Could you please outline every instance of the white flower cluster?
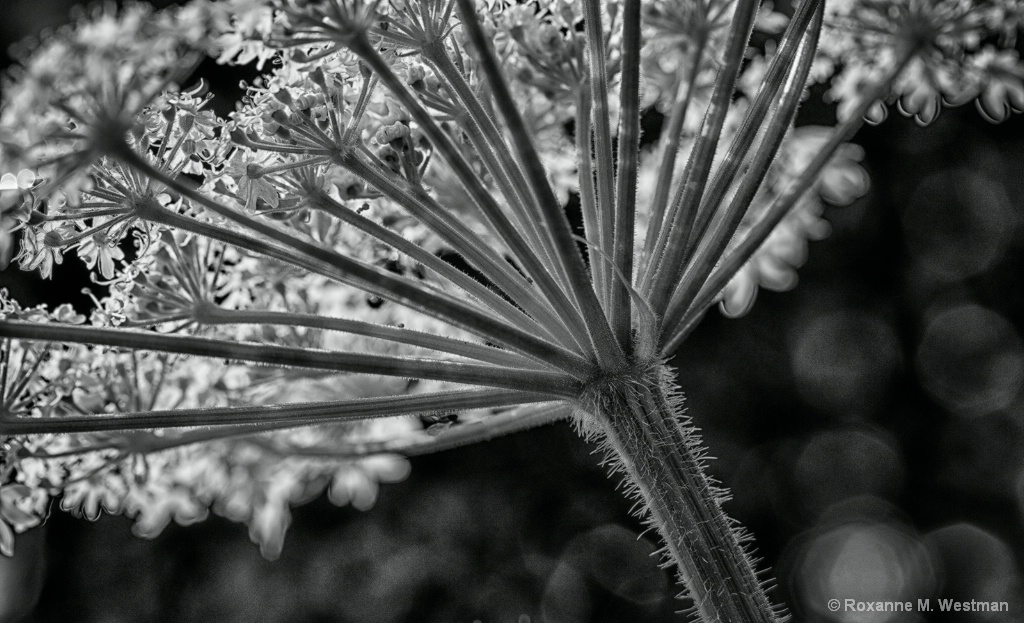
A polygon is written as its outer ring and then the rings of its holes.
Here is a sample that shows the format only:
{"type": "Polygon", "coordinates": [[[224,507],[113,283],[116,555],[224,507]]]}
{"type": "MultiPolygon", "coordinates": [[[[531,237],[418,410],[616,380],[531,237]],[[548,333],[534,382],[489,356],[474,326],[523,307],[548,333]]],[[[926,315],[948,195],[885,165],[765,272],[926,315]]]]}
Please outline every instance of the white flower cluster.
{"type": "MultiPolygon", "coordinates": [[[[210,511],[249,525],[251,536],[268,558],[278,555],[290,521],[289,506],[307,501],[329,487],[331,501],[367,509],[376,497],[377,483],[403,479],[409,470],[405,459],[388,455],[346,460],[323,457],[288,457],[288,447],[324,446],[333,438],[357,441],[392,439],[422,431],[411,419],[388,419],[362,425],[308,428],[283,433],[256,435],[239,430],[234,438],[210,441],[201,429],[177,433],[173,431],[13,437],[4,441],[1,466],[4,479],[0,494],[0,549],[10,555],[14,534],[35,526],[46,517],[52,496],[59,496],[61,508],[94,521],[103,512],[133,517],[136,535],[153,538],[173,520],[182,526],[204,519],[210,511]]],[[[262,392],[244,367],[151,354],[122,353],[82,348],[56,353],[8,347],[3,372],[8,381],[1,399],[12,416],[55,417],[91,414],[100,416],[154,409],[183,409],[238,401],[262,392]]],[[[278,382],[269,398],[279,402],[311,397],[313,387],[278,382]]],[[[317,385],[321,398],[356,388],[365,394],[396,388],[324,381],[317,385]]],[[[52,320],[84,322],[64,308],[52,320]]],[[[11,312],[21,318],[43,312],[15,310],[11,312]]]]}
{"type": "MultiPolygon", "coordinates": [[[[1024,70],[1013,46],[1024,15],[1024,5],[1018,0],[884,0],[868,2],[829,0],[826,5],[826,35],[822,39],[816,73],[819,80],[832,76],[828,97],[839,103],[839,118],[845,119],[863,94],[862,89],[883,75],[901,69],[889,96],[898,103],[900,111],[924,125],[933,121],[945,105],[960,105],[974,100],[982,114],[995,123],[1004,120],[1013,112],[1024,111],[1024,70]]],[[[869,111],[869,121],[881,122],[887,109],[880,103],[869,111]]]]}
{"type": "MultiPolygon", "coordinates": [[[[46,277],[73,251],[106,289],[88,318],[72,309],[25,310],[0,295],[0,321],[11,332],[74,326],[85,345],[45,348],[29,340],[0,338],[0,416],[21,424],[165,411],[197,416],[214,408],[454,393],[452,379],[425,367],[431,365],[508,390],[508,373],[557,386],[592,362],[589,317],[562,317],[583,311],[587,284],[567,294],[552,288],[574,286],[570,253],[560,255],[547,207],[596,185],[610,206],[612,153],[591,153],[590,121],[576,118],[594,101],[587,46],[599,40],[607,50],[609,126],[623,125],[625,5],[600,3],[606,30],[591,40],[578,2],[491,3],[477,17],[509,79],[489,77],[456,0],[224,0],[196,0],[161,13],[140,5],[90,12],[27,52],[4,88],[0,124],[0,269],[13,261],[46,277]],[[262,73],[226,120],[214,114],[205,85],[181,88],[201,58],[256,67],[262,73]],[[389,380],[368,380],[322,363],[331,357],[369,362],[391,373],[389,380]],[[511,99],[523,123],[511,133],[494,112],[511,99]],[[398,372],[411,360],[425,379],[398,372]],[[166,348],[126,349],[131,339],[166,348]],[[320,365],[291,368],[286,355],[320,365]],[[522,153],[535,148],[542,171],[522,153]]],[[[378,483],[400,480],[409,468],[402,457],[329,452],[382,440],[423,439],[425,426],[413,418],[388,418],[279,431],[178,424],[163,429],[7,436],[0,451],[0,550],[9,553],[14,533],[41,522],[51,495],[66,509],[94,519],[102,511],[133,516],[138,534],[152,537],[172,520],[185,525],[214,512],[247,524],[266,556],[279,554],[292,506],[326,490],[333,501],[365,508],[374,502],[378,483]]],[[[943,106],[973,100],[992,121],[1024,108],[1024,71],[1011,45],[1024,13],[1019,0],[829,0],[811,80],[827,81],[842,124],[861,103],[866,86],[888,86],[901,110],[927,123],[943,106]]],[[[769,81],[786,18],[766,4],[754,22],[760,47],[724,60],[737,1],[656,1],[643,4],[639,105],[680,119],[676,167],[660,178],[657,149],[640,154],[635,235],[644,240],[656,192],[681,188],[691,160],[705,160],[714,174],[769,81]],[[696,149],[716,90],[728,109],[717,149],[696,149]],[[740,72],[737,94],[713,87],[727,60],[740,72]]],[[[842,143],[766,240],[710,297],[731,318],[749,311],[758,288],[793,288],[809,242],[828,234],[823,204],[847,204],[868,190],[861,148],[842,143]]],[[[789,125],[776,123],[781,145],[722,254],[699,268],[724,261],[826,148],[832,129],[789,125]]],[[[867,114],[878,121],[886,108],[881,101],[867,114]]],[[[637,243],[632,268],[647,261],[637,243]]]]}

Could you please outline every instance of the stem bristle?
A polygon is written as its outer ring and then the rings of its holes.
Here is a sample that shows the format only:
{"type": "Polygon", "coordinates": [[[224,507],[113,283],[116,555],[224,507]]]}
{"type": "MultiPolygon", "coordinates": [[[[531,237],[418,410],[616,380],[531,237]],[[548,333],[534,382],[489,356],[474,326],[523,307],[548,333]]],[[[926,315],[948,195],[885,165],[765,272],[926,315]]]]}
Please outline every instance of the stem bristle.
{"type": "Polygon", "coordinates": [[[571,417],[579,434],[598,445],[595,451],[604,453],[602,463],[611,475],[622,474],[618,489],[635,502],[629,511],[669,540],[657,553],[662,568],[679,567],[679,581],[689,589],[682,594],[695,600],[691,611],[699,613],[704,621],[757,621],[781,623],[787,619],[783,610],[770,604],[765,593],[770,589],[762,574],[754,571],[758,562],[750,548],[751,535],[721,511],[721,505],[731,497],[727,489],[705,473],[709,458],[697,430],[686,413],[683,394],[675,384],[671,370],[660,361],[648,361],[590,379],[585,384],[571,417]],[[698,571],[701,562],[715,559],[729,571],[731,578],[717,578],[698,571]],[[649,494],[657,487],[658,495],[649,494]]]}

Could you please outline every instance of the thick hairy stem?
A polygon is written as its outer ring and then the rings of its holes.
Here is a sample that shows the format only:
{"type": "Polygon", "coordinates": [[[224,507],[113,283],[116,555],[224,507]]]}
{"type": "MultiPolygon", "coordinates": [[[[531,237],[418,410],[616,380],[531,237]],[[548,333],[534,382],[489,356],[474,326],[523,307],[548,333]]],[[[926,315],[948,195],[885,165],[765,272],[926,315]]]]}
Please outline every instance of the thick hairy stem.
{"type": "MultiPolygon", "coordinates": [[[[706,474],[697,435],[682,414],[680,398],[673,393],[668,370],[653,368],[645,374],[611,379],[591,387],[581,402],[585,418],[593,417],[633,491],[645,503],[648,522],[656,528],[665,542],[667,560],[675,564],[703,623],[773,623],[781,618],[769,602],[749,555],[743,550],[741,533],[719,506],[724,494],[706,474]]],[[[593,424],[584,421],[583,426],[592,430],[593,424]]]]}

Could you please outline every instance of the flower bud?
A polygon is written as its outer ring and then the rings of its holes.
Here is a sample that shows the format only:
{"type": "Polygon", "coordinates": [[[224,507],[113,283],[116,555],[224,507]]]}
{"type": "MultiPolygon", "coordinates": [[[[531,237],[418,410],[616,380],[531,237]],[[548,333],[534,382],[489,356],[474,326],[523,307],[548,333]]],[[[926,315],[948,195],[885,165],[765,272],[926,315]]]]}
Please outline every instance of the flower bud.
{"type": "Polygon", "coordinates": [[[325,73],[323,72],[322,68],[318,66],[313,71],[309,73],[309,77],[312,82],[323,89],[327,90],[327,85],[325,73]]]}
{"type": "Polygon", "coordinates": [[[229,131],[229,137],[233,143],[244,146],[249,144],[249,140],[244,131],[239,128],[235,128],[229,131]]]}
{"type": "Polygon", "coordinates": [[[64,240],[58,231],[47,231],[43,237],[43,243],[47,246],[53,248],[57,248],[64,245],[64,240]]]}
{"type": "Polygon", "coordinates": [[[193,87],[183,92],[184,95],[195,98],[201,98],[205,96],[209,93],[209,83],[204,78],[200,78],[198,83],[193,87]]]}
{"type": "Polygon", "coordinates": [[[405,124],[400,122],[396,122],[381,128],[376,135],[376,140],[378,144],[391,146],[397,148],[396,142],[402,141],[411,134],[409,127],[405,124]]]}
{"type": "Polygon", "coordinates": [[[423,90],[426,85],[425,81],[426,75],[425,69],[422,66],[414,65],[409,68],[407,74],[407,83],[415,90],[419,91],[423,90]]]}
{"type": "Polygon", "coordinates": [[[292,135],[289,129],[282,126],[275,129],[272,133],[275,137],[288,141],[292,140],[292,135]]]}
{"type": "Polygon", "coordinates": [[[269,135],[276,135],[281,128],[280,124],[273,121],[264,120],[263,127],[264,125],[264,131],[269,135]]]}
{"type": "Polygon", "coordinates": [[[294,101],[290,93],[287,89],[280,89],[273,94],[276,99],[283,104],[288,107],[292,107],[294,102],[294,101]]]}
{"type": "Polygon", "coordinates": [[[377,152],[378,157],[394,172],[399,172],[401,168],[400,161],[400,155],[395,149],[388,145],[386,145],[377,152]]]}
{"type": "Polygon", "coordinates": [[[250,179],[258,179],[264,175],[264,168],[259,165],[254,163],[251,163],[246,166],[246,170],[245,175],[250,179]]]}

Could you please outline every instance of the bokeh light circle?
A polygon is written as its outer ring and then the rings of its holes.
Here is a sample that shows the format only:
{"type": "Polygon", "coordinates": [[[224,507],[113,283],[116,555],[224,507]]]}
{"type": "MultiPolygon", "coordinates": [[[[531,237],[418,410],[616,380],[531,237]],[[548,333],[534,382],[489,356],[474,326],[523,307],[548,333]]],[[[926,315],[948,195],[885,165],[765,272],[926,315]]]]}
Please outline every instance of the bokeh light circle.
{"type": "Polygon", "coordinates": [[[917,372],[922,383],[929,394],[949,410],[962,415],[982,415],[1007,407],[1016,397],[1024,380],[1024,345],[1012,324],[996,312],[970,303],[947,307],[931,316],[917,350],[917,372]]]}
{"type": "MultiPolygon", "coordinates": [[[[974,524],[961,522],[930,532],[926,537],[926,541],[938,555],[944,580],[942,594],[946,598],[962,601],[1008,601],[1019,588],[1020,580],[1013,553],[1007,543],[992,533],[974,524]]],[[[965,614],[962,621],[987,620],[986,616],[973,617],[965,614]]]]}
{"type": "Polygon", "coordinates": [[[836,430],[819,433],[811,438],[797,457],[794,467],[794,477],[799,495],[799,501],[807,516],[814,518],[833,505],[846,499],[860,495],[890,497],[899,491],[903,481],[904,471],[899,450],[891,438],[868,431],[854,430],[836,430]]]}
{"type": "Polygon", "coordinates": [[[847,623],[898,623],[918,620],[916,612],[882,611],[864,611],[847,607],[847,599],[855,603],[878,602],[904,602],[930,596],[936,588],[935,572],[928,550],[918,537],[898,524],[858,520],[837,526],[815,535],[805,546],[796,569],[794,580],[804,609],[817,615],[819,620],[847,623]],[[837,612],[829,607],[829,600],[838,599],[841,605],[837,612]]]}
{"type": "Polygon", "coordinates": [[[841,309],[819,315],[797,327],[791,340],[790,355],[800,394],[807,403],[834,414],[863,417],[875,412],[885,401],[894,376],[903,364],[897,334],[891,323],[876,314],[854,309],[841,309]]]}
{"type": "Polygon", "coordinates": [[[902,211],[901,216],[907,247],[912,256],[925,270],[949,281],[955,281],[986,272],[1002,257],[1014,233],[1016,222],[1016,214],[1002,184],[970,169],[948,169],[924,179],[914,191],[910,200],[902,211]]]}

